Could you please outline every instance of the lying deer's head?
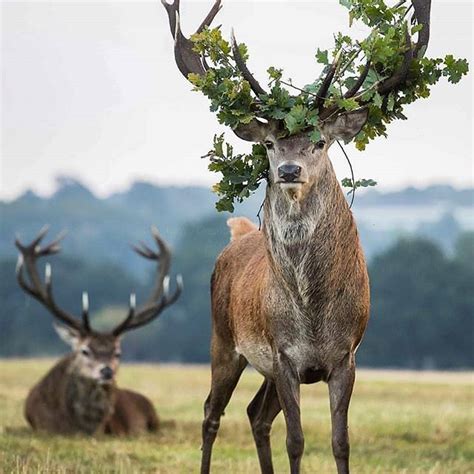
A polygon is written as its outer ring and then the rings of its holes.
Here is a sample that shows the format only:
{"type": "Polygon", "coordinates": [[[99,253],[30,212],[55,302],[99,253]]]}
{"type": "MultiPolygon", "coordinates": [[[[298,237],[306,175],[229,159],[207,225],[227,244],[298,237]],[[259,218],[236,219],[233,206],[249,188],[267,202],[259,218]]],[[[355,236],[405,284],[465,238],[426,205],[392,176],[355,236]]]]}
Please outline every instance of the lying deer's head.
{"type": "Polygon", "coordinates": [[[35,263],[39,257],[57,253],[60,249],[59,244],[62,236],[42,248],[40,244],[48,229],[43,229],[31,244],[24,246],[17,238],[15,243],[20,252],[17,267],[17,279],[22,289],[43,304],[61,324],[54,324],[59,336],[72,347],[72,359],[69,370],[83,377],[105,384],[113,383],[119,366],[121,351],[121,338],[124,332],[140,327],[151,322],[168,306],[176,301],[182,290],[182,278],[178,275],[176,289],[172,295],[169,289],[169,273],[171,258],[170,250],[159,234],[153,226],[152,233],[159,250],[155,252],[143,244],[134,248],[137,253],[146,258],[157,262],[157,276],[154,288],[147,302],[137,309],[135,294],[130,294],[130,307],[127,317],[109,333],[99,332],[91,328],[89,320],[89,304],[87,292],[82,295],[82,318],[80,319],[62,309],[56,304],[52,291],[52,273],[50,264],[46,263],[44,282],[40,277],[35,263]],[[29,281],[26,281],[23,272],[25,266],[29,281]]]}
{"type": "Polygon", "coordinates": [[[104,384],[113,382],[115,376],[118,370],[121,353],[121,342],[120,337],[112,334],[106,334],[94,333],[84,334],[74,328],[67,326],[56,324],[54,326],[58,334],[65,342],[71,346],[73,353],[73,359],[71,365],[70,370],[86,378],[92,379],[104,384]]]}

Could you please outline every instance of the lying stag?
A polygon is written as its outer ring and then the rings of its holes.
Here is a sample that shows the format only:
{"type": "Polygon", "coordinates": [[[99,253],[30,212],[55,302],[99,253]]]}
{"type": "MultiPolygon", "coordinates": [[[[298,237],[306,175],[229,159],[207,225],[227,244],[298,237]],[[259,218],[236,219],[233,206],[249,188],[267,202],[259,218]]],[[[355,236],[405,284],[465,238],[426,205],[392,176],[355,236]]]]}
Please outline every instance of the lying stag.
{"type": "Polygon", "coordinates": [[[121,336],[124,332],[143,326],[156,318],[167,307],[176,301],[182,290],[182,279],[178,276],[176,289],[172,295],[169,291],[170,250],[156,229],[151,229],[159,251],[155,252],[143,244],[134,250],[144,257],[158,262],[157,279],[149,300],[136,311],[135,304],[135,295],[131,294],[128,316],[111,333],[103,333],[93,330],[89,324],[87,292],[82,295],[82,321],[58,306],[53,296],[51,265],[46,263],[44,284],[35,265],[38,258],[59,252],[60,237],[42,248],[40,244],[47,231],[45,227],[30,245],[24,245],[17,239],[15,243],[20,252],[17,268],[17,279],[22,289],[41,303],[64,325],[55,325],[58,335],[72,347],[73,351],[61,359],[29,393],[25,406],[25,417],[33,429],[64,434],[76,433],[126,435],[158,430],[159,419],[151,402],[141,394],[116,387],[115,379],[121,353],[121,336]],[[25,278],[23,272],[25,266],[29,282],[25,278]]]}
{"type": "MultiPolygon", "coordinates": [[[[324,101],[336,69],[330,67],[317,93],[322,141],[311,143],[306,132],[282,139],[281,122],[253,120],[247,124],[240,124],[234,131],[241,139],[265,144],[269,161],[268,183],[264,205],[264,223],[261,232],[248,220],[241,218],[229,219],[232,241],[218,258],[212,278],[212,375],[211,390],[204,407],[203,437],[201,473],[209,473],[212,448],[224,410],[245,366],[250,362],[266,379],[247,409],[263,473],[273,473],[269,434],[274,419],[282,409],[287,427],[287,449],[292,473],[299,473],[304,446],[300,409],[300,383],[328,382],[332,425],[332,447],[339,474],[349,472],[348,409],[355,377],[355,353],[363,336],[369,317],[369,280],[355,222],[328,156],[328,149],[337,140],[349,141],[361,130],[367,119],[367,111],[363,103],[359,109],[349,112],[335,108],[325,109],[324,101]]],[[[168,14],[172,34],[175,41],[175,59],[180,72],[187,78],[190,73],[202,75],[209,69],[207,63],[193,48],[192,42],[183,35],[180,28],[179,0],[169,4],[162,0],[168,14]]],[[[429,28],[429,1],[413,0],[417,22],[425,28],[416,46],[410,45],[400,70],[380,84],[378,92],[385,97],[406,79],[414,53],[427,46],[429,28]]],[[[257,97],[265,92],[249,71],[233,38],[233,51],[235,63],[257,97]]],[[[209,25],[221,7],[218,0],[197,31],[209,25]]],[[[363,83],[362,75],[350,93],[353,97],[363,83]]]]}

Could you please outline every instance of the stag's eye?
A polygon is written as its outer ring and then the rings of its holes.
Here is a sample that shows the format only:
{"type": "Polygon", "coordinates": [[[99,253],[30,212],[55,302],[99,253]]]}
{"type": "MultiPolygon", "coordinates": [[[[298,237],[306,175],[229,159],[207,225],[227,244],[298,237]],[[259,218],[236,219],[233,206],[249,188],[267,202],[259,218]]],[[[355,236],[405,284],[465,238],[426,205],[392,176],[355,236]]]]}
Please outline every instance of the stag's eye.
{"type": "Polygon", "coordinates": [[[316,148],[321,149],[323,149],[326,143],[324,140],[319,140],[316,144],[316,148]]]}
{"type": "Polygon", "coordinates": [[[114,355],[115,358],[120,358],[121,356],[121,352],[116,352],[114,355]]]}
{"type": "Polygon", "coordinates": [[[81,354],[85,356],[85,357],[89,357],[91,353],[90,354],[90,350],[86,348],[82,348],[81,350],[81,354]]]}
{"type": "Polygon", "coordinates": [[[265,147],[269,150],[273,149],[274,147],[274,145],[272,141],[268,140],[267,139],[264,143],[265,147]]]}

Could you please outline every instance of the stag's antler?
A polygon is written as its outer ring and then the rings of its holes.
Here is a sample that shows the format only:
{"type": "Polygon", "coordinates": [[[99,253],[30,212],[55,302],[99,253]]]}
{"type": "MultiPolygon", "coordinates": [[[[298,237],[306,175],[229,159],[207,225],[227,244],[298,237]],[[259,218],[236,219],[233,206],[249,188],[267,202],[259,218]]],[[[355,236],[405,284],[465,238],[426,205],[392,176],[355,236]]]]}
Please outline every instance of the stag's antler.
{"type": "MultiPolygon", "coordinates": [[[[183,35],[180,24],[180,0],[175,0],[170,4],[165,0],[161,1],[168,14],[171,33],[174,39],[174,50],[176,63],[180,71],[187,80],[190,73],[201,75],[205,74],[208,68],[203,58],[193,49],[194,45],[190,40],[183,35]]],[[[221,7],[221,0],[216,0],[213,6],[208,14],[195,33],[201,32],[205,27],[209,26],[217,14],[221,7]]]]}
{"type": "Polygon", "coordinates": [[[234,32],[232,29],[231,38],[231,43],[232,51],[236,65],[240,71],[243,77],[249,84],[254,93],[258,96],[267,93],[260,85],[253,75],[249,70],[240,52],[235,36],[234,32]]]}
{"type": "MultiPolygon", "coordinates": [[[[413,20],[423,27],[418,34],[418,41],[414,46],[407,31],[406,44],[406,49],[403,62],[397,70],[389,77],[380,82],[377,87],[377,92],[381,95],[386,97],[391,92],[398,89],[407,79],[412,61],[418,59],[424,55],[428,44],[430,33],[430,18],[431,0],[411,0],[414,10],[413,20]]],[[[179,17],[179,0],[174,0],[171,5],[165,0],[161,0],[168,13],[171,32],[175,41],[175,55],[177,66],[182,73],[187,79],[190,72],[201,75],[207,71],[208,67],[203,57],[193,50],[193,43],[188,38],[184,37],[181,31],[179,17]]],[[[338,114],[342,110],[335,106],[325,108],[324,103],[338,67],[339,55],[337,55],[327,70],[316,95],[314,106],[319,109],[320,116],[323,121],[338,114]]],[[[233,31],[231,38],[232,53],[237,67],[245,80],[249,82],[251,88],[257,97],[266,93],[250,71],[241,55],[233,31]]],[[[359,93],[369,72],[371,65],[369,60],[362,69],[359,77],[351,88],[345,93],[345,98],[359,97],[363,95],[363,91],[359,93]]],[[[209,26],[221,7],[221,0],[216,0],[210,12],[197,30],[198,33],[205,27],[209,26]]],[[[362,108],[365,104],[361,98],[357,98],[362,108]]]]}
{"type": "Polygon", "coordinates": [[[172,304],[177,300],[181,293],[183,288],[183,283],[181,275],[178,275],[176,279],[176,288],[172,295],[169,289],[169,278],[168,274],[170,266],[171,254],[167,245],[161,237],[156,227],[152,227],[152,234],[159,250],[156,252],[150,249],[146,244],[142,243],[138,246],[133,247],[138,254],[147,259],[156,261],[158,263],[157,272],[157,280],[148,301],[136,311],[136,299],[135,294],[130,294],[130,307],[128,315],[124,321],[115,328],[112,332],[116,336],[121,334],[126,331],[140,327],[147,324],[157,318],[164,309],[172,304]]]}
{"type": "Polygon", "coordinates": [[[46,307],[56,318],[65,324],[85,334],[91,331],[89,322],[88,311],[88,301],[87,294],[83,294],[83,302],[82,321],[70,313],[59,307],[55,301],[52,290],[52,267],[48,262],[45,267],[45,271],[44,284],[35,265],[38,259],[44,256],[56,254],[60,251],[60,242],[66,233],[59,234],[52,242],[45,246],[41,247],[41,242],[48,231],[48,226],[44,226],[35,239],[28,245],[23,245],[17,236],[14,243],[20,252],[16,269],[17,280],[22,289],[33,297],[46,307]],[[23,271],[25,266],[29,281],[29,284],[25,279],[23,271]]]}
{"type": "MultiPolygon", "coordinates": [[[[208,69],[205,59],[193,50],[194,44],[182,34],[180,23],[180,0],[175,0],[170,4],[165,0],[161,0],[168,14],[171,33],[175,42],[174,48],[176,64],[181,73],[188,79],[188,75],[191,73],[203,75],[208,69]]],[[[248,81],[254,93],[258,96],[266,93],[252,74],[247,67],[244,60],[241,55],[233,32],[232,31],[231,43],[234,60],[244,79],[248,81]]],[[[221,0],[216,0],[213,6],[208,14],[195,33],[200,32],[211,24],[221,7],[221,0]]]]}
{"type": "MultiPolygon", "coordinates": [[[[413,21],[422,26],[422,28],[418,34],[418,42],[413,46],[410,35],[407,30],[406,37],[406,48],[403,61],[397,70],[389,77],[380,82],[377,87],[377,91],[381,96],[385,97],[392,92],[400,88],[406,81],[413,61],[424,56],[429,41],[430,31],[430,20],[431,0],[411,0],[414,8],[413,21]]],[[[320,118],[324,120],[339,113],[340,109],[336,107],[323,108],[323,104],[335,73],[338,58],[336,57],[328,71],[317,94],[316,104],[320,111],[320,118]]],[[[351,89],[345,93],[345,98],[353,97],[358,93],[364,82],[370,69],[370,62],[368,61],[362,70],[360,75],[351,89]]],[[[361,106],[367,105],[362,100],[358,100],[361,106]]],[[[357,95],[362,96],[363,92],[357,95]]]]}

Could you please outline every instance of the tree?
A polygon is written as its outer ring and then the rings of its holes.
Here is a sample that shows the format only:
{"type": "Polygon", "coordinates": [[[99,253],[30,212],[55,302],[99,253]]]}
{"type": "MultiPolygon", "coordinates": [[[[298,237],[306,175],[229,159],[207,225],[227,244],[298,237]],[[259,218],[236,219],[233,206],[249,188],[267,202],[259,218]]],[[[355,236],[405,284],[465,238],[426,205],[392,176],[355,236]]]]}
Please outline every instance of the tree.
{"type": "MultiPolygon", "coordinates": [[[[451,261],[433,242],[420,238],[402,239],[386,252],[376,257],[369,268],[372,288],[372,305],[371,318],[365,339],[358,354],[359,364],[382,367],[433,368],[465,368],[474,366],[474,354],[472,349],[474,302],[472,295],[472,285],[474,281],[474,271],[472,266],[460,262],[458,253],[451,261]]],[[[463,235],[458,242],[462,242],[467,238],[463,235]]]]}

